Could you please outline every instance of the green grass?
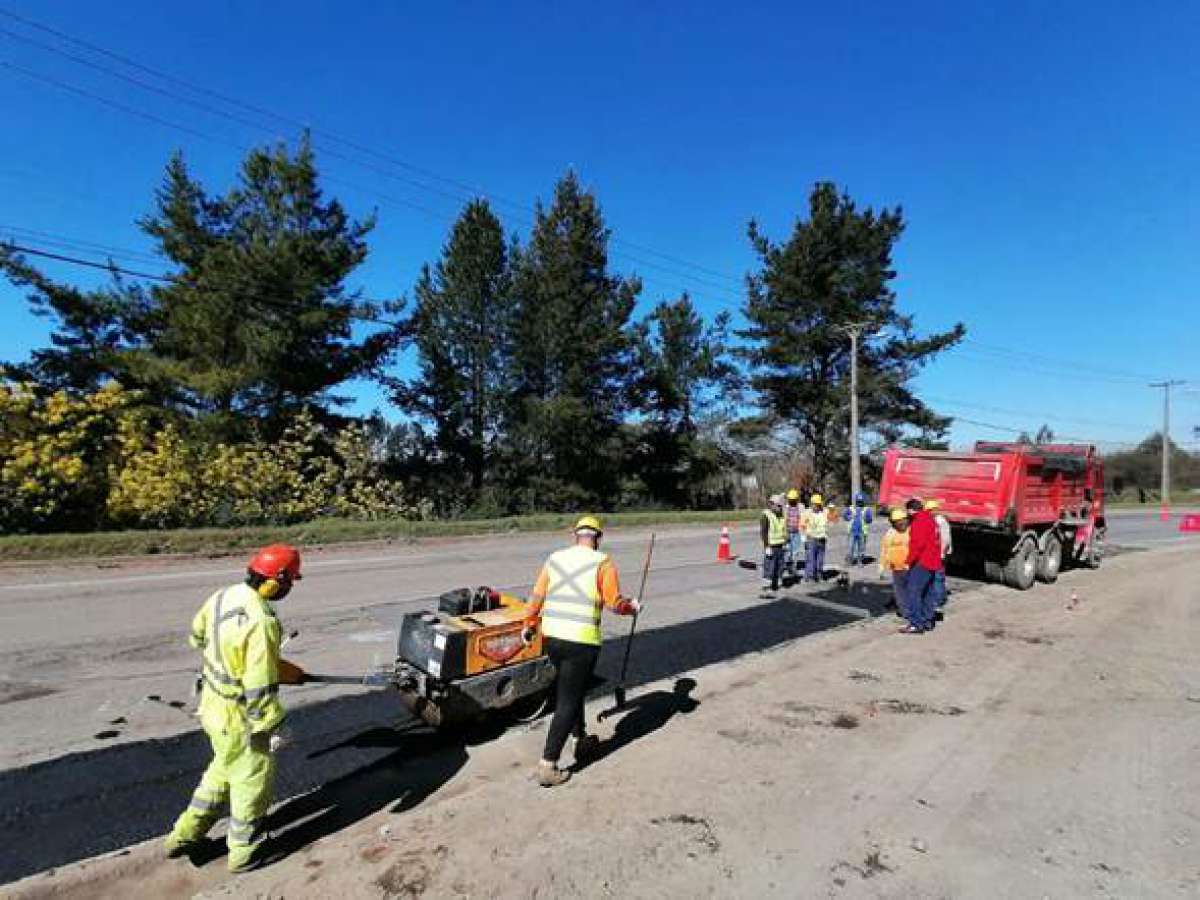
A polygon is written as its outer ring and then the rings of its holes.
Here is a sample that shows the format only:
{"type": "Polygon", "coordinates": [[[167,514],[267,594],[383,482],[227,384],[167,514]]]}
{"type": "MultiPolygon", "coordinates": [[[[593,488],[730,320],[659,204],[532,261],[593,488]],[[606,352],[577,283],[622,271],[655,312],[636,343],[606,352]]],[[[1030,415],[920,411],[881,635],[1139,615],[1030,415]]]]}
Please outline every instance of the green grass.
{"type": "MultiPolygon", "coordinates": [[[[71,560],[172,554],[216,556],[249,550],[276,541],[306,546],[387,540],[409,541],[421,538],[530,532],[548,532],[568,528],[576,517],[570,514],[538,514],[485,520],[408,521],[402,520],[365,521],[326,519],[295,525],[214,529],[192,529],[0,536],[0,561],[71,560]]],[[[745,522],[757,519],[758,510],[731,511],[655,511],[620,513],[603,516],[607,528],[695,523],[745,522]]]]}

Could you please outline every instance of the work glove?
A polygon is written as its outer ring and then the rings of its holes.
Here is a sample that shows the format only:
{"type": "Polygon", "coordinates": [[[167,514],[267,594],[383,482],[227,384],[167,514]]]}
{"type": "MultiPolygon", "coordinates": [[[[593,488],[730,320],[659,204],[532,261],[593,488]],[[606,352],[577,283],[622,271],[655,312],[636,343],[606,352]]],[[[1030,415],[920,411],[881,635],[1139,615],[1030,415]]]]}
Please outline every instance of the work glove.
{"type": "Polygon", "coordinates": [[[252,732],[248,739],[249,746],[255,751],[261,753],[277,753],[290,743],[290,734],[280,727],[272,731],[252,732]]]}
{"type": "Polygon", "coordinates": [[[615,607],[617,614],[625,616],[630,615],[638,615],[642,607],[639,599],[635,598],[628,598],[618,601],[615,607]]]}

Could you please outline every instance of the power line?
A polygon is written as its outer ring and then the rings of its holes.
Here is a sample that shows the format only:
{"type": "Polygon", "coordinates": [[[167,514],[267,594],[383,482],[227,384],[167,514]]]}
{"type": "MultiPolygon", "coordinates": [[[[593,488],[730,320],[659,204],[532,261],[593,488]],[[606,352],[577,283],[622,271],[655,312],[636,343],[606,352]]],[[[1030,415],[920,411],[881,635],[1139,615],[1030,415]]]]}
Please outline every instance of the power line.
{"type": "Polygon", "coordinates": [[[1054,414],[1042,413],[1034,413],[1027,410],[1022,410],[975,403],[951,398],[926,395],[921,399],[945,405],[1020,416],[1026,416],[1046,421],[1057,421],[1113,428],[1144,430],[1147,426],[1130,423],[1121,423],[1076,417],[1066,417],[1054,414]]]}
{"type": "MultiPolygon", "coordinates": [[[[453,186],[458,193],[452,193],[386,170],[323,147],[323,153],[459,202],[488,192],[464,182],[437,174],[328,131],[179,78],[0,7],[0,13],[25,25],[96,53],[151,76],[213,98],[221,102],[292,127],[309,130],[314,135],[429,179],[453,186]]],[[[148,91],[173,99],[246,126],[270,132],[263,124],[112,69],[64,50],[1,28],[0,33],[119,79],[148,91]]],[[[740,287],[741,279],[622,238],[611,237],[611,243],[632,248],[707,275],[725,280],[740,287]]],[[[730,288],[644,259],[622,251],[614,251],[641,265],[681,277],[712,290],[725,291],[730,288]]],[[[523,224],[530,225],[534,222],[526,213],[527,205],[491,194],[493,200],[520,212],[523,224]]]]}
{"type": "MultiPolygon", "coordinates": [[[[0,245],[16,252],[79,266],[152,281],[197,289],[197,287],[173,276],[134,270],[111,262],[103,263],[10,242],[0,245]]],[[[287,312],[296,312],[294,306],[286,298],[272,297],[250,293],[248,298],[287,312]]],[[[346,318],[398,329],[402,329],[407,327],[404,323],[348,311],[346,318]]]]}

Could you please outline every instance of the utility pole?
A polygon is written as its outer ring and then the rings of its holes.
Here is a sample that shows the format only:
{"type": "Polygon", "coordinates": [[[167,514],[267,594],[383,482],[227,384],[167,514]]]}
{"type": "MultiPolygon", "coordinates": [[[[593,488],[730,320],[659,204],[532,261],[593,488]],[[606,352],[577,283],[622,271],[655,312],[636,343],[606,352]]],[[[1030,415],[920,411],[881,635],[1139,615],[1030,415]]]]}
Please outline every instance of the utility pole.
{"type": "Polygon", "coordinates": [[[849,440],[851,492],[847,506],[851,506],[861,490],[861,479],[858,430],[859,426],[858,397],[858,368],[857,361],[860,326],[855,325],[847,327],[851,342],[850,361],[850,421],[849,440]]]}
{"type": "Polygon", "coordinates": [[[1166,380],[1162,382],[1149,384],[1150,388],[1160,388],[1164,390],[1163,403],[1162,449],[1161,474],[1161,504],[1160,517],[1163,522],[1169,520],[1170,488],[1170,395],[1172,387],[1184,385],[1184,380],[1166,380]]]}

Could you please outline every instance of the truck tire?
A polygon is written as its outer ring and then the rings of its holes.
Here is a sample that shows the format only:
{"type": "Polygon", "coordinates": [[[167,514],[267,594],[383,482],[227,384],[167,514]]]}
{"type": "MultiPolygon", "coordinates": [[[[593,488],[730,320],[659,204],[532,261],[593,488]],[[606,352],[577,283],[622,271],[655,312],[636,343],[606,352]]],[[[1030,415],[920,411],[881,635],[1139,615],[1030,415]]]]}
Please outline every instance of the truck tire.
{"type": "Polygon", "coordinates": [[[1037,552],[1035,543],[1027,539],[1022,541],[1005,565],[1004,570],[1004,581],[1008,585],[1019,590],[1027,590],[1032,587],[1036,579],[1037,571],[1037,552]]]}
{"type": "Polygon", "coordinates": [[[1043,551],[1038,555],[1037,564],[1037,579],[1045,583],[1054,583],[1058,578],[1063,559],[1063,545],[1057,534],[1051,534],[1046,537],[1043,551]]]}

